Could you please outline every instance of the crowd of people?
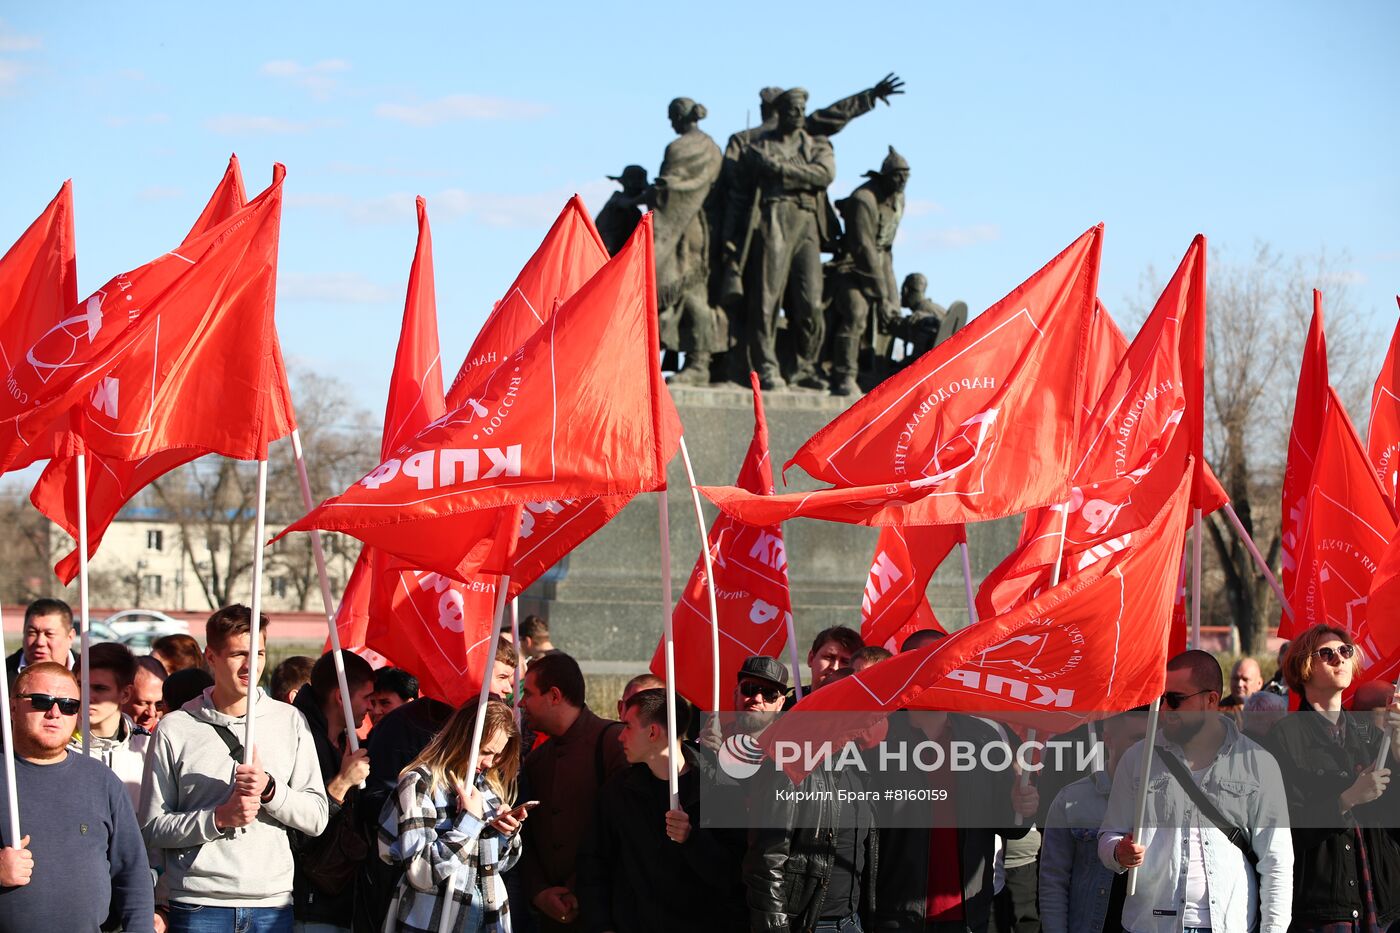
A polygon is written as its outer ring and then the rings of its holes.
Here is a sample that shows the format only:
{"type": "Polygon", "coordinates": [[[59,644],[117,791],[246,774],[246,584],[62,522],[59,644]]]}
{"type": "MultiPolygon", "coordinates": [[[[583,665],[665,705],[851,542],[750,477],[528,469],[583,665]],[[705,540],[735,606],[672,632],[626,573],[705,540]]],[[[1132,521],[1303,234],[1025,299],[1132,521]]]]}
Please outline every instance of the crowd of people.
{"type": "MultiPolygon", "coordinates": [[[[1400,755],[1400,702],[1390,684],[1356,684],[1362,658],[1346,631],[1318,625],[1282,650],[1278,677],[1265,684],[1258,662],[1242,658],[1228,679],[1212,654],[1191,649],[1168,661],[1157,738],[1148,755],[1146,711],[1121,712],[1095,725],[1107,753],[1102,768],[1023,777],[1014,769],[937,767],[920,778],[943,793],[878,807],[866,802],[891,775],[818,763],[787,793],[775,793],[789,777],[775,767],[743,780],[722,773],[716,752],[739,734],[758,740],[794,703],[788,668],[771,656],[748,657],[731,687],[732,715],[701,724],[682,700],[670,726],[664,684],[650,673],[633,678],[616,701],[616,721],[593,711],[579,663],[553,646],[544,619],[527,619],[518,644],[498,643],[478,754],[471,758],[477,701],[456,708],[420,693],[415,677],[347,653],[341,657],[355,737],[348,733],[335,657],[291,658],[277,665],[260,689],[268,622],[254,645],[248,608],[229,605],[208,617],[203,650],[190,635],[166,636],[143,658],[112,642],[89,649],[89,754],[84,754],[73,614],[61,600],[42,599],[27,607],[22,647],[8,658],[13,756],[21,838],[0,825],[0,931],[300,931],[668,933],[672,931],[996,931],[1002,933],[1381,931],[1400,919],[1400,797],[1389,789],[1388,757],[1400,755]],[[705,818],[709,787],[760,818],[743,827],[705,818]],[[243,749],[250,691],[256,690],[253,754],[243,749]],[[1146,781],[1147,816],[1135,836],[1137,795],[1146,781]],[[517,696],[515,678],[522,655],[529,660],[517,696]]],[[[958,713],[889,721],[882,741],[1017,742],[1005,723],[958,713]]],[[[891,657],[841,626],[819,633],[807,657],[810,690],[891,657]]],[[[901,649],[915,651],[942,636],[919,631],[901,649]]]]}

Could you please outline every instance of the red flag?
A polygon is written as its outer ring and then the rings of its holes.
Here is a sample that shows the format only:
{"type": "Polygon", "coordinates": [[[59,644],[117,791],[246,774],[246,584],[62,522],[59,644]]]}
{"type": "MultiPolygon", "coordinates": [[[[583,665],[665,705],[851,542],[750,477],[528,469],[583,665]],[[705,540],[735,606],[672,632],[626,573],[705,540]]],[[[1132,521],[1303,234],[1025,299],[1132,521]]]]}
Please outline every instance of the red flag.
{"type": "Polygon", "coordinates": [[[645,217],[627,245],[482,384],[480,394],[436,421],[341,495],[330,498],[286,530],[341,530],[414,564],[460,580],[480,562],[480,546],[494,534],[499,506],[563,499],[623,495],[666,488],[666,464],[678,445],[681,425],[659,371],[656,304],[650,220],[645,217]]]}
{"type": "MultiPolygon", "coordinates": [[[[207,453],[202,448],[172,448],[134,459],[125,459],[88,451],[86,461],[88,541],[89,557],[96,553],[110,523],[127,503],[156,478],[207,453]]],[[[77,450],[70,446],[56,453],[36,483],[30,497],[35,507],[77,540],[78,534],[77,471],[77,450]]],[[[183,242],[187,245],[206,233],[222,227],[246,202],[240,167],[236,155],[231,157],[223,178],[183,242]]],[[[273,337],[273,390],[269,396],[268,420],[290,431],[295,424],[286,387],[285,369],[274,332],[273,337]]],[[[68,584],[78,574],[78,556],[75,548],[55,565],[57,577],[68,584]]],[[[86,407],[80,406],[74,416],[77,429],[81,430],[88,417],[86,407]]],[[[130,367],[119,367],[113,374],[120,380],[122,371],[130,367]]]]}
{"type": "MultiPolygon", "coordinates": [[[[1372,578],[1367,606],[1367,628],[1374,633],[1383,633],[1387,642],[1395,637],[1393,633],[1400,632],[1400,534],[1396,534],[1389,542],[1372,578]]],[[[1364,657],[1363,662],[1366,666],[1366,680],[1382,679],[1394,682],[1400,674],[1400,650],[1392,650],[1389,654],[1374,658],[1364,657]]]]}
{"type": "MultiPolygon", "coordinates": [[[[926,648],[904,653],[808,695],[795,711],[865,711],[879,717],[899,709],[978,712],[1011,722],[1024,721],[1048,732],[1068,730],[1089,714],[1131,709],[1162,695],[1172,603],[1187,519],[1191,479],[1175,462],[1159,467],[1175,475],[1178,487],[1133,545],[1007,614],[967,626],[926,648]]],[[[786,717],[765,733],[765,744],[814,738],[811,717],[786,717]]]]}
{"type": "Polygon", "coordinates": [[[1287,594],[1297,617],[1279,628],[1281,637],[1292,638],[1314,624],[1327,623],[1350,632],[1369,662],[1400,649],[1400,630],[1393,626],[1369,627],[1367,613],[1374,574],[1397,530],[1395,514],[1366,455],[1365,449],[1334,390],[1328,387],[1323,420],[1306,499],[1306,513],[1300,533],[1294,589],[1287,594]]]}
{"type": "MultiPolygon", "coordinates": [[[[787,640],[787,626],[791,613],[785,550],[781,526],[759,527],[745,525],[721,513],[709,530],[707,542],[713,567],[720,638],[720,702],[722,710],[733,710],[732,695],[743,660],[754,655],[779,656],[787,640]]],[[[676,659],[676,691],[701,709],[712,708],[713,660],[712,633],[703,557],[698,559],[673,615],[674,655],[676,659]]],[[[738,486],[758,495],[771,495],[774,490],[766,422],[757,377],[751,374],[755,420],[753,436],[737,479],[738,486]]],[[[665,678],[664,638],[658,645],[649,668],[658,676],[665,678]]]]}
{"type": "Polygon", "coordinates": [[[1051,586],[1057,575],[1060,581],[1129,544],[1131,528],[1143,528],[1174,489],[1164,481],[1149,482],[1155,463],[1176,441],[1183,446],[1177,456],[1198,455],[1188,431],[1194,420],[1188,416],[1190,382],[1196,369],[1190,355],[1197,349],[1196,334],[1205,327],[1205,238],[1197,235],[1139,333],[1107,380],[1081,435],[1073,488],[1065,504],[1028,513],[1022,532],[1022,545],[987,576],[979,595],[979,612],[984,615],[1000,614],[1051,586]]]}
{"type": "Polygon", "coordinates": [[[447,394],[447,406],[452,409],[460,407],[479,390],[480,383],[545,323],[559,304],[566,300],[608,262],[609,255],[580,197],[574,194],[553,224],[539,247],[522,269],[502,299],[497,302],[477,336],[447,394]]]}
{"type": "MultiPolygon", "coordinates": [[[[1292,605],[1299,572],[1298,555],[1300,551],[1313,465],[1321,435],[1329,386],[1329,381],[1321,293],[1313,290],[1314,310],[1304,348],[1292,422],[1287,448],[1287,458],[1282,490],[1281,532],[1281,568],[1282,586],[1292,605]]],[[[1287,613],[1283,613],[1281,626],[1290,626],[1287,613]]]]}
{"type": "Polygon", "coordinates": [[[1396,456],[1400,451],[1400,324],[1397,324],[1386,358],[1373,388],[1367,443],[1367,453],[1377,472],[1384,490],[1394,504],[1397,500],[1397,491],[1400,487],[1400,461],[1396,456]]]}
{"type": "MultiPolygon", "coordinates": [[[[77,280],[73,225],[72,182],[67,180],[45,209],[0,259],[0,359],[8,371],[20,362],[27,348],[52,327],[62,322],[77,302],[77,280]]],[[[8,469],[17,469],[51,456],[62,447],[63,424],[54,424],[46,417],[23,417],[3,427],[4,447],[10,450],[8,469]]]]}
{"type": "Polygon", "coordinates": [[[517,550],[511,562],[508,596],[513,599],[554,566],[566,555],[609,521],[633,499],[631,494],[586,499],[556,500],[526,503],[522,510],[517,550]]]}
{"type": "Polygon", "coordinates": [[[736,518],[754,524],[771,524],[801,515],[866,524],[928,524],[963,523],[1000,517],[1065,499],[1081,417],[1078,403],[1098,272],[1102,227],[1093,228],[1015,290],[944,343],[880,385],[812,437],[789,462],[837,488],[769,497],[736,495],[732,488],[707,489],[705,494],[736,518]],[[1038,468],[1028,473],[1023,467],[1032,458],[1038,468]]]}
{"type": "Polygon", "coordinates": [[[24,412],[55,419],[82,403],[84,445],[105,454],[133,459],[173,447],[189,447],[242,459],[265,459],[268,444],[290,428],[267,414],[290,411],[290,404],[272,398],[286,386],[277,384],[273,311],[283,169],[276,165],[272,185],[220,227],[203,234],[137,270],[117,276],[31,344],[6,376],[11,390],[0,402],[0,420],[12,420],[24,412]]]}
{"type": "Polygon", "coordinates": [[[884,646],[896,654],[905,637],[919,630],[945,631],[928,602],[926,591],[933,574],[955,545],[965,540],[964,525],[885,527],[881,529],[863,593],[861,611],[861,636],[864,644],[884,646]]]}

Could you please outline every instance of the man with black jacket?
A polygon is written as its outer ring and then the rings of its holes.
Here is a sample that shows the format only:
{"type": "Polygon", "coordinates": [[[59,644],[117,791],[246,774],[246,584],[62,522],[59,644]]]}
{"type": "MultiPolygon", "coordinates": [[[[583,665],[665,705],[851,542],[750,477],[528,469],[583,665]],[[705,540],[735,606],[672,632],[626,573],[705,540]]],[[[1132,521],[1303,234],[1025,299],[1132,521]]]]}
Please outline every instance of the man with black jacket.
{"type": "MultiPolygon", "coordinates": [[[[304,930],[326,933],[350,930],[354,911],[355,853],[339,845],[345,835],[359,832],[355,812],[359,785],[369,773],[369,758],[366,749],[349,750],[334,655],[329,651],[313,665],[309,684],[298,691],[292,705],[304,715],[312,735],[329,806],[329,821],[323,835],[314,839],[303,837],[296,840],[296,870],[293,888],[295,918],[304,930]],[[330,890],[329,877],[343,876],[347,880],[330,890]],[[328,866],[327,859],[339,861],[337,866],[328,866]],[[327,846],[337,847],[338,851],[327,851],[327,846]],[[330,873],[316,869],[334,868],[330,873]]],[[[368,661],[347,651],[342,653],[353,721],[363,721],[374,685],[374,672],[368,661]]]]}
{"type": "MultiPolygon", "coordinates": [[[[993,770],[986,768],[979,753],[973,766],[964,770],[947,767],[951,754],[943,756],[944,767],[928,772],[912,768],[884,771],[881,784],[890,789],[911,790],[914,779],[926,780],[929,790],[947,793],[942,799],[897,800],[882,804],[880,837],[881,863],[876,882],[875,930],[925,930],[953,933],[987,930],[993,903],[993,867],[995,836],[1011,839],[1026,836],[1039,801],[1035,787],[1021,788],[1012,769],[993,770]],[[1013,827],[1017,813],[1027,817],[1022,827],[1013,827]]],[[[1001,739],[991,724],[972,716],[935,712],[917,712],[892,715],[885,741],[888,747],[912,747],[930,741],[948,750],[963,742],[978,750],[1001,739]]]]}
{"type": "MultiPolygon", "coordinates": [[[[739,853],[728,846],[726,837],[700,825],[701,784],[714,781],[715,761],[706,750],[671,737],[666,728],[666,691],[653,688],[634,693],[624,704],[620,743],[630,767],[611,777],[601,790],[593,821],[580,853],[578,876],[583,929],[589,933],[620,933],[740,931],[748,928],[739,893],[739,853]],[[668,778],[671,760],[679,762],[679,809],[670,809],[668,778]]],[[[689,721],[689,707],[682,701],[678,703],[677,733],[683,736],[689,721]]]]}

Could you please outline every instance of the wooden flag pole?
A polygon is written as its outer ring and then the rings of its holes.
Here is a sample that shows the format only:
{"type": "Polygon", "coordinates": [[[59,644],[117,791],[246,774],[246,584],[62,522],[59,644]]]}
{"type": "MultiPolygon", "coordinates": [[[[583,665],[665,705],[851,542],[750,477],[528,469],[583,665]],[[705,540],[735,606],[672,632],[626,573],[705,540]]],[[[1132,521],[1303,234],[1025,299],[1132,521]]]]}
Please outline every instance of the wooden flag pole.
{"type": "Polygon", "coordinates": [[[960,550],[965,587],[969,624],[974,624],[978,621],[967,541],[963,539],[958,545],[960,550]]]}
{"type": "Polygon", "coordinates": [[[78,523],[79,586],[80,660],[80,722],[82,751],[85,756],[91,754],[90,697],[90,674],[89,653],[91,644],[89,610],[89,574],[86,457],[84,448],[76,456],[78,523]]]}
{"type": "Polygon", "coordinates": [[[254,537],[254,551],[250,630],[249,635],[249,682],[245,717],[244,764],[252,764],[255,751],[255,715],[260,669],[262,639],[261,624],[261,595],[264,561],[266,492],[267,484],[267,459],[257,461],[257,500],[254,537]]]}
{"type": "MultiPolygon", "coordinates": [[[[348,746],[352,752],[358,750],[359,744],[353,713],[336,617],[335,603],[329,580],[322,540],[319,529],[311,529],[310,534],[311,546],[320,586],[324,609],[328,623],[329,637],[345,723],[348,746]]],[[[314,506],[304,454],[298,430],[294,429],[291,434],[294,457],[298,473],[301,495],[304,506],[309,513],[314,506]]]]}
{"type": "Polygon", "coordinates": [[[1289,618],[1295,618],[1295,613],[1278,580],[1259,551],[1256,544],[1244,528],[1231,503],[1226,502],[1223,507],[1230,522],[1245,547],[1268,582],[1289,618]]]}
{"type": "Polygon", "coordinates": [[[1189,648],[1200,650],[1201,645],[1201,590],[1202,560],[1202,510],[1197,508],[1192,511],[1194,519],[1192,548],[1193,552],[1191,624],[1189,648]]]}
{"type": "Polygon", "coordinates": [[[494,675],[495,653],[501,636],[505,606],[510,583],[510,574],[498,576],[496,597],[491,634],[483,667],[482,683],[478,695],[478,703],[470,747],[470,753],[467,760],[472,771],[472,780],[475,781],[475,769],[479,759],[484,730],[487,706],[490,698],[490,685],[494,675]]]}
{"type": "Polygon", "coordinates": [[[708,531],[705,524],[700,495],[697,488],[695,477],[684,436],[679,438],[681,458],[687,475],[699,533],[702,557],[705,574],[711,632],[712,689],[711,694],[712,710],[717,713],[720,708],[721,678],[721,667],[717,604],[711,553],[708,544],[708,531]]]}
{"type": "MultiPolygon", "coordinates": [[[[1140,845],[1140,840],[1146,819],[1147,797],[1161,702],[1161,698],[1157,697],[1150,703],[1147,732],[1143,741],[1144,749],[1144,759],[1139,784],[1137,788],[1132,835],[1133,843],[1140,845]]],[[[1130,897],[1135,893],[1137,872],[1136,868],[1128,870],[1127,893],[1130,897]]]]}
{"type": "MultiPolygon", "coordinates": [[[[20,830],[14,750],[10,704],[10,690],[0,690],[0,736],[3,740],[4,776],[8,808],[8,825],[10,848],[17,848],[21,839],[20,830]]],[[[5,648],[3,638],[3,623],[0,621],[0,656],[5,656],[5,648]]]]}
{"type": "MultiPolygon", "coordinates": [[[[669,514],[666,488],[658,491],[658,507],[662,588],[663,638],[667,718],[667,731],[673,748],[678,740],[673,629],[672,582],[669,536],[669,514]]],[[[679,809],[679,764],[673,754],[668,756],[669,805],[672,810],[679,809]]]]}

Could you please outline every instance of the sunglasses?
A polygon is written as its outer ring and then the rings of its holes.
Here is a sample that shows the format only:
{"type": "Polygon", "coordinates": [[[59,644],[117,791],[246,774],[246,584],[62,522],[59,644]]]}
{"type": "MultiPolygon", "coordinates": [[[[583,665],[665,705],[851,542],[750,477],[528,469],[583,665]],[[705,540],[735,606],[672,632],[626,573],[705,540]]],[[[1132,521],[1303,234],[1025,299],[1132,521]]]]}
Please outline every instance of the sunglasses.
{"type": "Polygon", "coordinates": [[[56,697],[52,695],[41,693],[27,693],[19,696],[29,700],[34,710],[40,712],[47,712],[56,704],[62,715],[78,715],[81,705],[79,699],[67,697],[56,697]]]}
{"type": "Polygon", "coordinates": [[[1202,690],[1194,693],[1184,694],[1179,692],[1171,691],[1165,692],[1162,698],[1169,709],[1174,710],[1179,709],[1183,702],[1187,699],[1203,694],[1212,692],[1208,690],[1202,690]]]}
{"type": "Polygon", "coordinates": [[[760,695],[765,702],[774,702],[782,696],[783,692],[779,687],[752,681],[747,681],[739,684],[739,693],[746,698],[752,698],[760,695]]]}
{"type": "Polygon", "coordinates": [[[1354,646],[1349,644],[1343,644],[1334,649],[1329,646],[1318,649],[1311,654],[1318,657],[1326,664],[1330,666],[1337,666],[1341,661],[1350,660],[1354,657],[1356,650],[1354,646]]]}

